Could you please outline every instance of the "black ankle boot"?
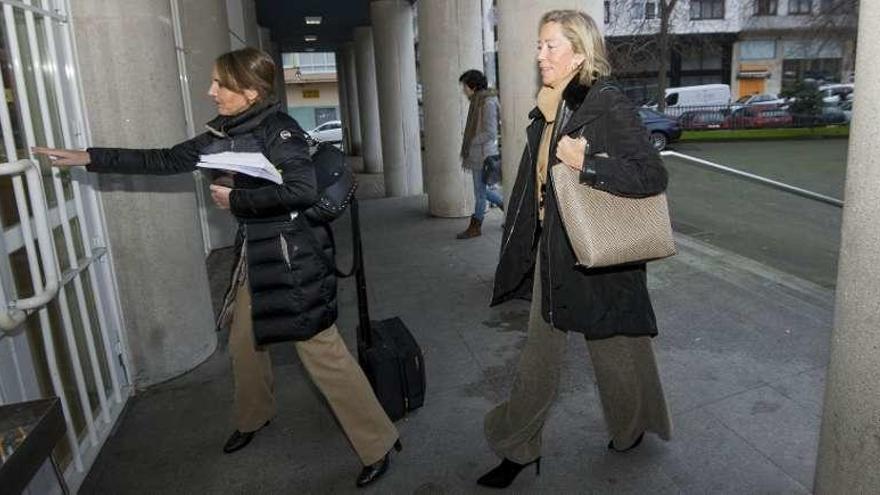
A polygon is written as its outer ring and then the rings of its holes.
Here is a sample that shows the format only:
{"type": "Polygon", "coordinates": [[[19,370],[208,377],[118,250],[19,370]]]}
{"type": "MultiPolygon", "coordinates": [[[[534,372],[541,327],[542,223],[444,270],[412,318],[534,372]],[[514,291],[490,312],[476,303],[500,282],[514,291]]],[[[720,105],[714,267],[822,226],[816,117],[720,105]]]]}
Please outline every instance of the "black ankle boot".
{"type": "Polygon", "coordinates": [[[532,464],[536,466],[536,476],[540,474],[540,463],[541,459],[540,457],[529,463],[525,464],[520,464],[509,460],[505,458],[499,465],[478,479],[477,484],[487,487],[496,488],[505,488],[509,486],[523,469],[532,464]]]}
{"type": "MultiPolygon", "coordinates": [[[[391,451],[389,451],[381,460],[363,468],[356,481],[356,486],[360,488],[368,485],[374,482],[387,472],[390,465],[390,457],[391,451]]],[[[399,453],[402,449],[402,445],[399,440],[394,443],[393,449],[399,453]]]]}
{"type": "Polygon", "coordinates": [[[644,431],[635,441],[632,445],[624,449],[618,449],[614,447],[614,442],[612,438],[608,445],[608,449],[617,452],[621,453],[629,451],[639,446],[642,441],[644,437],[644,431]]]}

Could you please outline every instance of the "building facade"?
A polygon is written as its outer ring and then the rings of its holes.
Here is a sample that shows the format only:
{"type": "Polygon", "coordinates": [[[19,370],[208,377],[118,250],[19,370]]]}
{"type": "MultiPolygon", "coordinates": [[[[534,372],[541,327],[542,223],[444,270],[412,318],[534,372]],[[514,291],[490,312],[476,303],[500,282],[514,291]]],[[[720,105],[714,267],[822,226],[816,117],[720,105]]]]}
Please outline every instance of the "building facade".
{"type": "Polygon", "coordinates": [[[288,113],[298,121],[303,129],[310,130],[326,122],[340,119],[340,106],[335,54],[331,52],[317,52],[311,53],[303,52],[301,53],[286,53],[282,55],[288,108],[288,113]]]}
{"type": "Polygon", "coordinates": [[[668,27],[662,35],[661,2],[670,0],[606,0],[604,24],[617,75],[632,98],[642,102],[657,96],[658,40],[665,36],[670,46],[667,87],[715,83],[730,84],[733,98],[758,93],[778,93],[785,87],[799,80],[812,79],[820,83],[853,81],[855,14],[847,8],[855,0],[677,0],[669,14],[668,27]]]}

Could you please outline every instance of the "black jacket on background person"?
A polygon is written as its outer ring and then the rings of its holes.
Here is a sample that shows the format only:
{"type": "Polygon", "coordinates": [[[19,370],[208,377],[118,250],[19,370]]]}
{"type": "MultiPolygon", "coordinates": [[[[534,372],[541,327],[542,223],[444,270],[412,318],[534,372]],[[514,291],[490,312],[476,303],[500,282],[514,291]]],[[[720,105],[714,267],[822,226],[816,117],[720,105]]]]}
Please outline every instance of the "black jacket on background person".
{"type": "MultiPolygon", "coordinates": [[[[234,175],[234,187],[230,195],[230,210],[240,224],[236,244],[236,267],[242,255],[246,255],[248,278],[252,295],[252,314],[254,334],[258,344],[292,340],[306,340],[332,325],[337,319],[336,280],[333,267],[324,260],[333,258],[333,247],[324,227],[310,225],[302,214],[291,220],[291,213],[299,212],[314,204],[318,197],[316,178],[304,132],[297,123],[276,104],[263,102],[234,117],[220,116],[208,123],[206,132],[168,149],[139,150],[111,148],[89,148],[91,163],[87,168],[90,172],[133,174],[168,175],[194,171],[201,155],[231,151],[236,152],[262,153],[282,174],[283,184],[241,174],[234,175]]],[[[228,296],[224,304],[224,314],[231,302],[228,296]]]]}
{"type": "MultiPolygon", "coordinates": [[[[576,265],[576,256],[568,240],[559,212],[552,177],[549,171],[543,225],[539,225],[536,181],[538,148],[546,121],[536,107],[530,114],[531,122],[527,130],[527,142],[511,196],[502,240],[500,260],[496,272],[492,306],[516,298],[529,299],[531,295],[536,254],[540,243],[543,318],[558,329],[583,333],[587,339],[601,339],[619,335],[640,336],[657,334],[657,325],[647,288],[645,264],[588,269],[576,265]]],[[[631,197],[646,197],[664,192],[669,178],[658,153],[651,145],[636,109],[619,88],[602,79],[589,87],[581,85],[576,77],[564,90],[551,143],[548,167],[565,166],[556,157],[556,146],[561,136],[584,137],[590,144],[581,175],[582,187],[593,187],[617,195],[631,197]]]]}

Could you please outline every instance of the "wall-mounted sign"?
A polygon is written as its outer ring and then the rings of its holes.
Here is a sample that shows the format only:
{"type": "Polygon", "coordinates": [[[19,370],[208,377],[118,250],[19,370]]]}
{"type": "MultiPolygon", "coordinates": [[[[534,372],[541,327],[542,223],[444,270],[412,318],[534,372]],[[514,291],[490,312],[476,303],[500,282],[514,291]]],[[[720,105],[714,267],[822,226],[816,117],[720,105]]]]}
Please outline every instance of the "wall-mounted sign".
{"type": "Polygon", "coordinates": [[[320,98],[320,90],[316,89],[307,89],[302,91],[303,98],[308,99],[315,99],[320,98]]]}

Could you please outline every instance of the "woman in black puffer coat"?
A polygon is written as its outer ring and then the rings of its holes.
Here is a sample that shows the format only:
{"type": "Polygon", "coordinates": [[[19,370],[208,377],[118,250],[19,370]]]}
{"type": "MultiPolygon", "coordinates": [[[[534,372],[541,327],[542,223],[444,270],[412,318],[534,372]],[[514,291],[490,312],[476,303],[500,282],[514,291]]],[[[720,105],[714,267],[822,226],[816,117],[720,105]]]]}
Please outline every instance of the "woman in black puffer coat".
{"type": "Polygon", "coordinates": [[[364,466],[357,480],[358,487],[372,483],[388,470],[391,448],[400,448],[398,433],[377,400],[359,365],[348,351],[336,327],[336,278],[332,264],[333,249],[325,229],[308,221],[304,212],[318,200],[316,178],[303,129],[271,99],[276,69],[272,59],[262,51],[248,48],[221,55],[216,61],[209,94],[217,105],[219,116],[206,125],[208,131],[169,149],[140,150],[111,148],[91,148],[86,151],[37,148],[33,152],[48,155],[56,166],[86,166],[89,172],[162,175],[192,172],[203,157],[222,153],[267,160],[281,173],[283,184],[241,174],[221,175],[210,188],[217,207],[230,210],[240,224],[236,244],[236,263],[217,326],[231,324],[229,345],[235,379],[235,412],[237,427],[223,448],[227,454],[243,448],[276,415],[271,364],[265,344],[293,340],[303,364],[324,395],[364,466]]]}

